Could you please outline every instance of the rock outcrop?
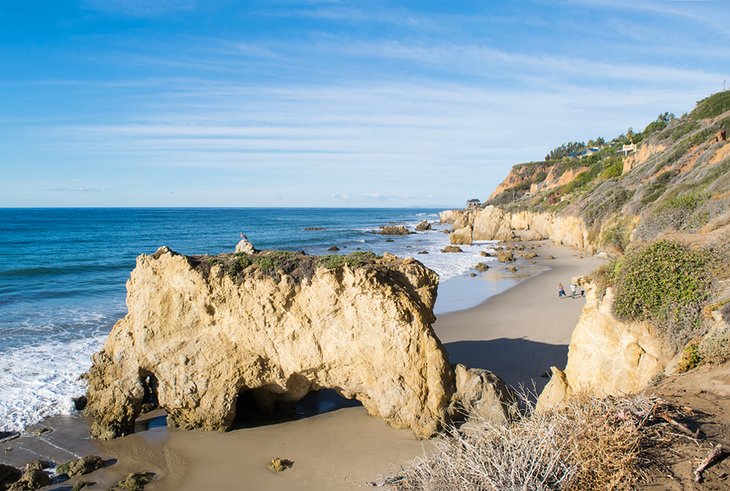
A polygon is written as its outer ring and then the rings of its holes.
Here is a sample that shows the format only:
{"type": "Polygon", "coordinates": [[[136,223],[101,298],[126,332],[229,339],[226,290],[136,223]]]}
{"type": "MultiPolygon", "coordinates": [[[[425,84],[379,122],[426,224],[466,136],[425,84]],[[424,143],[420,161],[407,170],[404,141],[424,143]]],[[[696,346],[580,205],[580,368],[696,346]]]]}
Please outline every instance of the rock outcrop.
{"type": "Polygon", "coordinates": [[[584,250],[590,253],[595,252],[595,247],[589,240],[588,228],[580,217],[574,216],[561,216],[545,212],[533,212],[527,211],[509,212],[495,206],[490,205],[475,212],[464,212],[461,216],[454,213],[447,215],[449,219],[454,219],[454,230],[451,235],[451,243],[464,244],[471,244],[471,238],[475,241],[486,240],[496,240],[505,241],[514,239],[525,240],[535,240],[550,239],[555,243],[584,250]],[[456,223],[467,222],[462,228],[457,228],[456,223]]]}
{"type": "Polygon", "coordinates": [[[115,325],[101,351],[94,356],[89,381],[87,414],[93,418],[92,437],[111,438],[132,432],[146,396],[155,395],[168,414],[168,424],[187,429],[226,430],[234,423],[238,395],[246,391],[263,403],[298,400],[311,391],[332,387],[344,397],[358,399],[370,414],[381,418],[395,428],[409,428],[420,437],[431,436],[445,419],[454,387],[453,374],[444,350],[431,328],[438,276],[413,258],[334,256],[317,257],[294,253],[268,253],[186,257],[163,247],[154,254],[140,256],[127,284],[128,314],[115,325]]]}
{"type": "Polygon", "coordinates": [[[624,395],[638,392],[644,389],[658,373],[662,372],[674,355],[674,350],[666,345],[649,322],[623,322],[614,317],[611,307],[613,303],[613,290],[608,287],[603,298],[599,298],[592,283],[587,283],[586,288],[586,303],[572,336],[565,371],[552,367],[552,377],[539,397],[538,406],[544,408],[559,406],[578,394],[588,394],[599,397],[624,395]]]}
{"type": "Polygon", "coordinates": [[[520,413],[516,398],[503,381],[496,374],[484,369],[470,369],[458,363],[455,368],[456,391],[452,400],[451,411],[455,419],[459,415],[496,425],[504,424],[514,419],[520,413]]]}

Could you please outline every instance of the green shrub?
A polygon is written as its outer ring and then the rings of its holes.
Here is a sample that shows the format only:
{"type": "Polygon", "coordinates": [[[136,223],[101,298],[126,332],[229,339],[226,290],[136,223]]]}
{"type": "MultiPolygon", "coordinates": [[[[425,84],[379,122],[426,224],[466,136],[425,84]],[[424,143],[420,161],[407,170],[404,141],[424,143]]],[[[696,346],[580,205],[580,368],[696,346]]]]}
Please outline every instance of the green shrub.
{"type": "Polygon", "coordinates": [[[608,287],[615,284],[618,263],[617,259],[610,262],[602,265],[593,271],[590,275],[590,281],[594,284],[598,298],[603,298],[608,287]]]}
{"type": "Polygon", "coordinates": [[[372,252],[357,251],[347,255],[327,255],[319,257],[317,261],[319,265],[327,269],[333,269],[345,266],[348,266],[352,268],[364,266],[369,264],[376,260],[379,256],[372,252]]]}
{"type": "Polygon", "coordinates": [[[669,340],[676,343],[683,343],[688,335],[700,325],[702,305],[709,299],[711,279],[710,260],[708,253],[693,251],[679,243],[666,240],[660,240],[646,247],[627,254],[614,269],[616,293],[613,308],[618,319],[638,321],[648,320],[663,329],[669,340]]]}
{"type": "Polygon", "coordinates": [[[612,178],[621,176],[623,171],[623,164],[622,160],[616,160],[612,159],[613,161],[609,163],[599,175],[599,179],[606,180],[612,178]]]}
{"type": "Polygon", "coordinates": [[[717,331],[703,338],[699,345],[699,355],[704,363],[715,364],[720,364],[724,363],[730,359],[730,329],[725,328],[717,331]]]}
{"type": "Polygon", "coordinates": [[[670,170],[659,175],[647,186],[641,199],[641,203],[645,205],[658,199],[664,192],[670,181],[680,174],[675,170],[670,170]]]}
{"type": "Polygon", "coordinates": [[[699,127],[699,123],[695,121],[687,121],[680,123],[673,127],[671,127],[667,130],[669,139],[676,142],[699,127]]]}
{"type": "Polygon", "coordinates": [[[681,373],[683,373],[699,366],[702,360],[699,350],[699,346],[697,342],[691,342],[684,347],[681,358],[676,369],[681,373]]]}
{"type": "Polygon", "coordinates": [[[697,107],[688,115],[693,119],[702,119],[711,118],[719,115],[726,111],[730,110],[730,91],[724,91],[712,95],[698,102],[697,107]]]}

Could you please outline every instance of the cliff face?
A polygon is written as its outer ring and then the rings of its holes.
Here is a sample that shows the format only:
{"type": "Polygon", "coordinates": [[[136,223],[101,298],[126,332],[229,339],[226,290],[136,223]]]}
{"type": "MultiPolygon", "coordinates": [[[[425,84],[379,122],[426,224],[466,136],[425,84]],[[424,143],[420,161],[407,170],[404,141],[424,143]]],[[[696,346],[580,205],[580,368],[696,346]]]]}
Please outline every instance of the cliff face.
{"type": "Polygon", "coordinates": [[[577,394],[588,394],[601,397],[611,395],[616,396],[639,392],[647,386],[655,376],[663,371],[674,355],[674,350],[663,342],[653,326],[647,322],[622,322],[613,315],[612,308],[614,292],[610,287],[603,298],[598,298],[594,287],[589,283],[586,290],[586,304],[572,335],[569,349],[568,362],[564,371],[552,366],[553,376],[539,397],[538,405],[542,408],[558,406],[577,394]]]}
{"type": "Polygon", "coordinates": [[[616,395],[643,390],[658,373],[675,371],[682,356],[696,364],[698,359],[728,359],[728,328],[711,326],[706,317],[697,313],[703,308],[730,305],[730,187],[730,145],[726,131],[730,125],[730,91],[704,98],[691,113],[676,119],[664,114],[630,139],[622,134],[583,160],[567,157],[557,161],[516,165],[481,209],[443,213],[442,220],[454,224],[452,243],[470,243],[474,240],[547,239],[591,253],[606,251],[614,259],[604,280],[608,288],[605,297],[598,298],[590,287],[586,305],[572,338],[566,370],[553,369],[554,375],[540,399],[541,406],[558,405],[577,393],[616,395]],[[632,266],[637,273],[622,277],[620,272],[646,249],[666,240],[680,247],[646,256],[643,265],[664,264],[662,268],[632,266]],[[685,281],[667,281],[669,275],[688,270],[695,260],[703,264],[697,275],[685,281]],[[628,277],[645,279],[640,288],[613,289],[609,286],[633,284],[628,277]],[[620,321],[614,314],[617,298],[623,306],[622,318],[635,321],[620,321]],[[710,277],[707,289],[697,279],[710,277]],[[644,305],[632,310],[626,306],[644,305]],[[668,288],[667,284],[684,286],[668,288]]]}
{"type": "Polygon", "coordinates": [[[547,212],[540,212],[522,211],[510,212],[495,206],[490,205],[475,211],[464,211],[459,214],[459,210],[450,210],[442,215],[442,221],[450,220],[454,225],[454,230],[450,237],[453,244],[468,244],[476,240],[534,240],[551,239],[555,243],[584,250],[590,253],[595,252],[595,245],[589,241],[588,228],[580,217],[568,215],[562,216],[547,212]]]}
{"type": "Polygon", "coordinates": [[[288,264],[289,273],[263,274],[258,264],[270,266],[270,256],[229,255],[235,260],[245,260],[246,267],[236,275],[224,270],[226,266],[213,260],[189,258],[163,248],[151,256],[141,255],[127,285],[128,314],[115,325],[102,350],[95,355],[89,375],[88,414],[93,418],[92,435],[106,439],[131,432],[146,396],[155,391],[160,406],[167,410],[169,424],[188,429],[228,430],[235,418],[238,395],[249,390],[259,405],[273,407],[277,401],[296,401],[311,391],[332,387],[345,397],[359,399],[370,414],[382,418],[393,427],[412,429],[418,436],[430,436],[446,418],[455,379],[443,348],[431,329],[438,277],[416,260],[386,257],[359,264],[338,263],[333,267],[310,261],[310,256],[293,258],[310,264],[310,268],[288,264]]]}

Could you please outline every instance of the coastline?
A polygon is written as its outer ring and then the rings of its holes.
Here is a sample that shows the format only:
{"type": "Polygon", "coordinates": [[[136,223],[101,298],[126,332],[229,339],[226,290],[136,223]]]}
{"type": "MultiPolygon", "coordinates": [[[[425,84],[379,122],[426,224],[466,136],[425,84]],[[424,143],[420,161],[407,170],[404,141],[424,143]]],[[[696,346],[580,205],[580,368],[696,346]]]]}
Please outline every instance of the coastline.
{"type": "MultiPolygon", "coordinates": [[[[113,441],[88,440],[86,420],[80,415],[50,417],[37,427],[53,428],[52,432],[36,436],[25,436],[4,445],[15,447],[0,460],[17,465],[40,456],[62,462],[78,455],[98,454],[116,463],[92,476],[101,490],[134,471],[153,471],[160,477],[147,489],[240,489],[243,483],[249,489],[356,489],[427,451],[429,441],[420,441],[408,430],[398,430],[371,416],[361,406],[345,408],[299,420],[229,431],[225,433],[186,431],[166,428],[161,410],[140,418],[139,432],[113,441]],[[275,456],[295,461],[294,467],[284,473],[273,474],[264,465],[275,456]]],[[[523,384],[540,390],[548,380],[539,376],[552,365],[564,366],[570,337],[583,305],[583,299],[557,299],[554,286],[559,280],[568,285],[571,277],[586,274],[602,262],[596,257],[585,257],[577,251],[543,242],[527,243],[540,255],[531,261],[518,260],[518,274],[508,273],[506,264],[493,262],[489,271],[473,277],[467,275],[452,279],[448,287],[457,295],[459,291],[473,293],[475,281],[495,282],[510,286],[469,309],[440,313],[433,328],[448,350],[450,362],[492,370],[511,385],[523,384]]]]}

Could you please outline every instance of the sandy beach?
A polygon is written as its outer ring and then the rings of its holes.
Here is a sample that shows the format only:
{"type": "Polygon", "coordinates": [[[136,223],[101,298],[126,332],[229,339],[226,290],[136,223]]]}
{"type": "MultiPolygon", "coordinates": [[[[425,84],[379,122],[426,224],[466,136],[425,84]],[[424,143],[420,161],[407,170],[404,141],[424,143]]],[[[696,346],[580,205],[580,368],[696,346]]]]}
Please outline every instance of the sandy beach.
{"type": "MultiPolygon", "coordinates": [[[[85,422],[80,416],[56,417],[43,423],[55,431],[38,437],[24,436],[5,445],[16,448],[4,455],[4,460],[17,465],[38,456],[62,462],[77,455],[98,454],[115,463],[105,470],[86,477],[98,483],[92,489],[103,489],[131,471],[153,471],[161,477],[147,489],[220,489],[296,489],[300,490],[359,489],[380,475],[391,471],[427,450],[429,442],[416,439],[411,431],[391,429],[381,420],[368,416],[362,407],[351,407],[299,420],[231,431],[226,433],[188,432],[165,428],[162,414],[153,413],[143,418],[138,433],[109,442],[95,441],[83,437],[85,422]],[[294,461],[294,467],[276,475],[264,467],[275,456],[294,461]],[[145,420],[152,423],[145,429],[145,420]]],[[[459,289],[489,288],[499,281],[514,281],[527,274],[534,275],[470,309],[440,315],[434,329],[447,348],[451,362],[490,369],[514,387],[523,384],[540,390],[548,380],[542,376],[551,365],[565,366],[570,335],[583,306],[583,299],[558,299],[556,289],[558,281],[568,286],[572,276],[585,275],[601,263],[601,259],[581,256],[577,251],[542,243],[528,243],[539,255],[535,260],[518,262],[518,273],[508,273],[504,264],[494,263],[488,272],[477,276],[460,278],[449,285],[449,295],[457,295],[459,289]]]]}

